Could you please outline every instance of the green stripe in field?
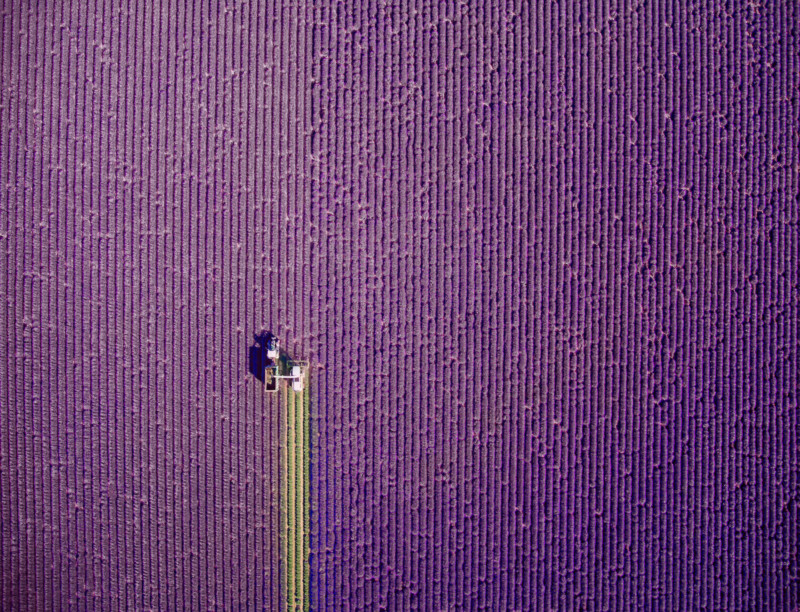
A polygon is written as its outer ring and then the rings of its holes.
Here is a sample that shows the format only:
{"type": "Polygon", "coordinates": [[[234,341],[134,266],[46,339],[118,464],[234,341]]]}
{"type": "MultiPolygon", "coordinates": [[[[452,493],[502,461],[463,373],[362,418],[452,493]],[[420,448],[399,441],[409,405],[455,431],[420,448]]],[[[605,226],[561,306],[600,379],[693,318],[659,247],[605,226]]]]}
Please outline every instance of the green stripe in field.
{"type": "Polygon", "coordinates": [[[310,458],[309,439],[309,382],[306,378],[304,391],[294,392],[288,384],[281,393],[282,403],[285,407],[285,427],[282,427],[281,448],[282,477],[281,482],[281,508],[282,554],[284,569],[282,580],[285,610],[307,610],[310,602],[308,589],[309,575],[308,535],[309,513],[309,462],[310,458]]]}

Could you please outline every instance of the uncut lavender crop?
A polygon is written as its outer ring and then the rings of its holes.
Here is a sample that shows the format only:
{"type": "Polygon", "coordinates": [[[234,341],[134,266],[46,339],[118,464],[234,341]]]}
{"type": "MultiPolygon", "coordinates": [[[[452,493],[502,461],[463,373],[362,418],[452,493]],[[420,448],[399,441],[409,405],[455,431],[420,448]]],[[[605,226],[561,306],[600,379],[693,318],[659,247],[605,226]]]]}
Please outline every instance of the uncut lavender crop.
{"type": "Polygon", "coordinates": [[[0,606],[4,609],[281,609],[289,589],[313,609],[792,609],[800,604],[798,544],[799,246],[800,9],[796,2],[699,2],[679,8],[669,2],[354,2],[67,2],[2,4],[0,119],[0,606]],[[308,463],[287,463],[289,403],[268,395],[252,370],[251,348],[262,329],[273,330],[290,354],[309,359],[308,463]],[[294,497],[308,514],[308,568],[300,571],[282,546],[282,500],[290,498],[288,475],[302,464],[309,489],[294,497]]]}

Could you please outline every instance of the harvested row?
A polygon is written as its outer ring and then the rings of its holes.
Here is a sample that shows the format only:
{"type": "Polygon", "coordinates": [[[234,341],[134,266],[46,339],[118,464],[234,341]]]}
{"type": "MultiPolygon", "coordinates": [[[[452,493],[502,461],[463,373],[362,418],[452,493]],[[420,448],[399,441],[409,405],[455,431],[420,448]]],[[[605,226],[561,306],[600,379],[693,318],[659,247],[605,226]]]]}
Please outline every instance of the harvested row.
{"type": "Polygon", "coordinates": [[[309,493],[310,429],[309,390],[294,392],[287,387],[279,394],[283,408],[281,418],[281,541],[281,582],[283,590],[282,599],[289,610],[307,609],[310,603],[309,582],[309,531],[310,509],[309,493]]]}

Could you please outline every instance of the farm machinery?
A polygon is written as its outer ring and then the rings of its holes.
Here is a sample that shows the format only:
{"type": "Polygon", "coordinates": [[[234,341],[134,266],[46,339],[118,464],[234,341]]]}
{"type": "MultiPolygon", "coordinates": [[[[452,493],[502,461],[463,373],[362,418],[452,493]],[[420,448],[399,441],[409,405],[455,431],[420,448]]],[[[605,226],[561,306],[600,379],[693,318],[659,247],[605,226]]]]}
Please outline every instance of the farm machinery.
{"type": "Polygon", "coordinates": [[[267,360],[264,371],[264,392],[277,393],[280,380],[285,380],[291,383],[292,390],[296,392],[304,391],[308,365],[307,361],[296,361],[291,359],[281,350],[279,340],[271,335],[266,344],[267,360]]]}

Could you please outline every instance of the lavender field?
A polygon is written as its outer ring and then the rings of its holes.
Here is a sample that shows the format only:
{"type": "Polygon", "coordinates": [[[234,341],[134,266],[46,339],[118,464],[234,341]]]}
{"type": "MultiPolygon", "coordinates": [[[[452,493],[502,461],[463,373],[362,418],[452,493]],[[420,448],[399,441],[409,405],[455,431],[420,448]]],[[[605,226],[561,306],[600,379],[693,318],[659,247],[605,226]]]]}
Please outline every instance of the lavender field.
{"type": "Polygon", "coordinates": [[[328,610],[795,610],[800,601],[800,5],[790,0],[674,3],[652,0],[547,2],[503,1],[138,2],[0,1],[0,308],[0,609],[7,610],[285,609],[281,547],[281,405],[250,372],[249,353],[257,333],[272,330],[292,355],[309,361],[308,606],[328,610]]]}

